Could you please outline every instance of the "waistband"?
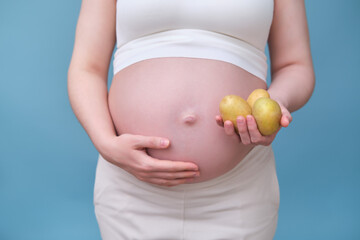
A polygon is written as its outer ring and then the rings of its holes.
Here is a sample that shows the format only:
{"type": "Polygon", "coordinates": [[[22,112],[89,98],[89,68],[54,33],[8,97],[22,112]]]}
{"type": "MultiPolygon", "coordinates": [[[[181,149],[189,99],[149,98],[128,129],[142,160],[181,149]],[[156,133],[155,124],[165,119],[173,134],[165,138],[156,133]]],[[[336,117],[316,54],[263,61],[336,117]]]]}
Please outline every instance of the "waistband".
{"type": "Polygon", "coordinates": [[[245,70],[266,82],[267,66],[267,61],[265,53],[261,50],[242,40],[226,35],[210,31],[195,29],[177,29],[152,34],[133,40],[119,47],[115,52],[113,65],[115,74],[128,66],[140,61],[153,58],[170,57],[181,57],[198,58],[218,60],[233,64],[245,70]]]}
{"type": "Polygon", "coordinates": [[[141,189],[141,188],[158,192],[163,192],[164,190],[167,192],[181,192],[185,190],[190,191],[211,188],[228,188],[237,187],[240,185],[245,185],[249,184],[248,182],[257,177],[268,164],[274,165],[275,163],[273,151],[271,146],[264,146],[258,145],[253,148],[233,169],[222,175],[213,179],[202,182],[178,185],[173,187],[164,187],[143,182],[139,180],[134,176],[122,169],[111,164],[100,155],[99,154],[98,171],[101,170],[102,174],[106,174],[107,177],[112,176],[116,178],[120,178],[124,181],[141,189]]]}

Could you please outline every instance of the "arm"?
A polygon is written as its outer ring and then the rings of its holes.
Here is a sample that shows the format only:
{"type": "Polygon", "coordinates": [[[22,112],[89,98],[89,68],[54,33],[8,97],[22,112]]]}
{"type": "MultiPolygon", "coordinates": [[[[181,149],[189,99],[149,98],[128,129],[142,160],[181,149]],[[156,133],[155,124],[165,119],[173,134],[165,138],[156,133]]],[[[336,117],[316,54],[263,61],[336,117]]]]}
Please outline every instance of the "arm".
{"type": "Polygon", "coordinates": [[[96,148],[105,159],[113,164],[122,168],[141,180],[155,184],[168,186],[172,186],[191,181],[198,172],[198,167],[194,164],[189,162],[185,162],[155,159],[146,154],[146,148],[152,148],[163,149],[168,147],[170,142],[158,137],[148,137],[136,135],[124,134],[117,137],[110,113],[107,100],[108,96],[107,87],[108,69],[115,43],[116,4],[116,0],[83,0],[77,26],[73,54],[68,72],[68,89],[69,99],[73,110],[80,123],[84,128],[96,148]]]}
{"type": "Polygon", "coordinates": [[[313,92],[315,84],[315,79],[310,48],[310,44],[305,9],[304,1],[296,0],[275,0],[275,12],[272,26],[270,31],[269,40],[269,50],[271,61],[272,82],[269,87],[268,91],[271,97],[281,104],[291,112],[295,111],[304,106],[311,96],[313,92]]]}
{"type": "MultiPolygon", "coordinates": [[[[271,98],[278,102],[282,110],[281,127],[287,127],[292,120],[291,112],[295,111],[304,106],[311,96],[314,89],[315,79],[311,56],[309,39],[304,2],[303,0],[275,0],[274,15],[268,42],[271,62],[272,81],[268,89],[271,98]]],[[[240,116],[238,120],[239,137],[244,145],[253,144],[267,145],[271,144],[279,130],[275,133],[269,136],[262,136],[258,130],[254,117],[250,115],[245,118],[240,116]]],[[[217,125],[224,126],[226,134],[231,135],[235,134],[232,123],[224,124],[220,116],[216,116],[217,125]]]]}
{"type": "Polygon", "coordinates": [[[106,140],[116,135],[107,104],[107,88],[108,68],[114,47],[115,43],[115,0],[84,0],[82,4],[76,30],[75,41],[72,57],[68,72],[68,89],[69,99],[74,113],[96,147],[101,152],[106,146],[106,140]]]}

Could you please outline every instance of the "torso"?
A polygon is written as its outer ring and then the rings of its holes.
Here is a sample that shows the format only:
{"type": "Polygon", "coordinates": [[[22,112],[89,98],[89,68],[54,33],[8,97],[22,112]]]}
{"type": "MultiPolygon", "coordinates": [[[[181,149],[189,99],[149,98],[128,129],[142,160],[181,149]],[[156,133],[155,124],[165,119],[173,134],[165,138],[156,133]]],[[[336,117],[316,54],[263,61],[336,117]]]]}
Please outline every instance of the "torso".
{"type": "Polygon", "coordinates": [[[199,182],[211,179],[221,175],[230,170],[243,159],[252,147],[242,145],[237,136],[230,136],[226,135],[223,128],[218,126],[215,121],[215,116],[219,114],[219,104],[224,95],[235,94],[246,98],[256,88],[266,88],[266,83],[248,72],[234,65],[222,61],[196,58],[183,58],[172,57],[168,58],[156,58],[138,62],[122,70],[115,75],[109,93],[109,107],[118,134],[128,133],[149,136],[167,137],[171,143],[170,147],[165,150],[148,149],[148,154],[155,158],[178,161],[190,161],[196,163],[200,168],[201,176],[194,182],[199,182]]]}
{"type": "Polygon", "coordinates": [[[266,59],[264,51],[273,16],[273,0],[246,0],[242,1],[230,0],[220,2],[215,0],[202,0],[196,1],[188,0],[166,1],[162,0],[144,1],[125,1],[117,0],[116,27],[117,49],[114,60],[115,74],[109,94],[109,107],[118,134],[129,133],[150,136],[166,137],[172,142],[167,150],[148,149],[147,153],[155,158],[178,161],[192,161],[200,167],[201,176],[195,182],[205,181],[221,175],[230,170],[244,158],[252,148],[241,144],[238,137],[226,135],[223,128],[217,125],[214,117],[219,114],[219,104],[224,95],[235,94],[246,98],[255,88],[266,88],[266,83],[262,79],[266,78],[266,59]],[[166,55],[156,56],[160,53],[166,55]]]}

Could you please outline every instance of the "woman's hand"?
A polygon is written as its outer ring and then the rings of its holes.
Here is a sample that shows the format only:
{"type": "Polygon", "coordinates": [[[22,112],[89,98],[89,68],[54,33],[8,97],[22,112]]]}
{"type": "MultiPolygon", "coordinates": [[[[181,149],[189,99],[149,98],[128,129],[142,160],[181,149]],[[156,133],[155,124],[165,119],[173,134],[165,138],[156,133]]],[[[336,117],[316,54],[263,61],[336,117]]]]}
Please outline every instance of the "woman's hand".
{"type": "MultiPolygon", "coordinates": [[[[267,146],[271,144],[275,138],[281,127],[287,127],[290,123],[292,121],[292,117],[290,113],[283,105],[279,103],[282,112],[282,116],[280,122],[280,127],[276,132],[271,135],[267,136],[263,136],[259,131],[255,120],[252,115],[247,115],[245,119],[242,115],[237,118],[238,135],[241,142],[245,145],[263,145],[267,146]]],[[[225,133],[230,136],[237,134],[233,125],[231,121],[228,120],[224,123],[220,115],[216,115],[216,121],[218,125],[224,127],[225,133]]]]}
{"type": "Polygon", "coordinates": [[[126,134],[122,134],[111,139],[106,143],[107,147],[102,155],[106,160],[119,167],[120,167],[133,175],[138,179],[145,182],[162,186],[173,186],[191,182],[195,177],[199,176],[199,170],[197,165],[193,163],[167,160],[161,160],[153,158],[147,154],[146,150],[147,148],[158,149],[164,149],[168,148],[170,143],[168,139],[157,137],[150,137],[138,135],[126,134]]]}

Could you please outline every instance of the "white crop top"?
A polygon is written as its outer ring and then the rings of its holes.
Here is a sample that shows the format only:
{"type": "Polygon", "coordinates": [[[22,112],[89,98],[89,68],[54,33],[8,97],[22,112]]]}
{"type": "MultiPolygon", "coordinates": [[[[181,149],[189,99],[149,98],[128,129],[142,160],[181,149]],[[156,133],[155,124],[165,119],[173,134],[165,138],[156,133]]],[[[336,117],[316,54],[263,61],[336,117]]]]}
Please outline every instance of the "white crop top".
{"type": "Polygon", "coordinates": [[[267,67],[266,56],[264,52],[268,37],[273,15],[273,0],[117,0],[116,19],[116,29],[117,47],[114,57],[114,74],[126,67],[141,60],[162,57],[187,57],[213,59],[228,62],[240,67],[263,80],[266,81],[267,67]]]}

